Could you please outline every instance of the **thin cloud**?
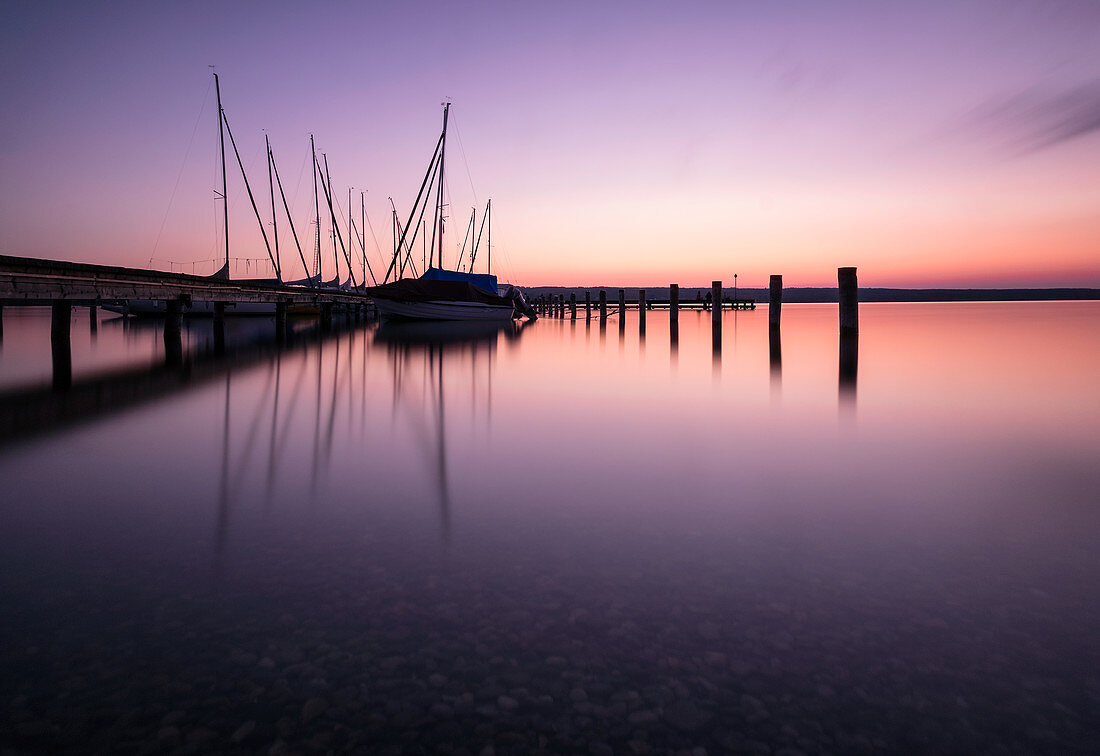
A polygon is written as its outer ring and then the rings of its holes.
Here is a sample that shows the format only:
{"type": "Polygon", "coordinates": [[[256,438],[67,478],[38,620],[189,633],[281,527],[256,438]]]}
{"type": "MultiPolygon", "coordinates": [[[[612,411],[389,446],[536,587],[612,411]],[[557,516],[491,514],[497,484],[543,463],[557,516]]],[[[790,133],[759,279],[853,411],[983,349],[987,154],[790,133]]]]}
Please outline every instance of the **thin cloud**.
{"type": "Polygon", "coordinates": [[[975,130],[984,138],[992,138],[1018,154],[1032,153],[1085,137],[1100,130],[1100,79],[1060,92],[1041,91],[1034,88],[997,100],[977,109],[968,120],[969,130],[975,130]]]}

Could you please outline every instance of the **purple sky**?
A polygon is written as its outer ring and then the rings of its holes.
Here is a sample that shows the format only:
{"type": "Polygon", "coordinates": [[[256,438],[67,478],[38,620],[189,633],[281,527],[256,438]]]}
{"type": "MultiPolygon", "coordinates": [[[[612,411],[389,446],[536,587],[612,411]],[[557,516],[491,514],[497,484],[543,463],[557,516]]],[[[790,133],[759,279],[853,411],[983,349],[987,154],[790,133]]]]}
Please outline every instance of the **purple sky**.
{"type": "MultiPolygon", "coordinates": [[[[864,285],[1100,285],[1100,3],[1002,2],[929,3],[323,3],[6,3],[1,12],[0,253],[140,266],[218,258],[216,127],[209,63],[219,67],[224,105],[257,194],[267,198],[262,131],[269,133],[301,235],[308,237],[313,188],[305,163],[311,131],[328,157],[338,195],[367,190],[367,209],[382,248],[369,259],[378,265],[390,244],[388,195],[407,213],[439,131],[442,99],[453,100],[448,167],[451,210],[448,256],[460,240],[472,204],[494,198],[494,265],[502,276],[523,284],[698,285],[719,278],[763,286],[769,273],[783,273],[789,285],[833,284],[838,265],[857,265],[864,285]]],[[[238,174],[229,173],[233,256],[267,256],[238,174]]],[[[282,258],[291,275],[299,275],[296,250],[284,243],[282,258]]]]}

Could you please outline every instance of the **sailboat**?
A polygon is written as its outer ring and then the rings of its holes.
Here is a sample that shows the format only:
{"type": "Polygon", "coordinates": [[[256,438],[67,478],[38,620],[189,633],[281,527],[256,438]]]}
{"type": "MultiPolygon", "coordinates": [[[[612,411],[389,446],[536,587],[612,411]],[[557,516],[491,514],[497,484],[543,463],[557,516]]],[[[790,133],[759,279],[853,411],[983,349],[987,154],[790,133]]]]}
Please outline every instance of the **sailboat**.
{"type": "MultiPolygon", "coordinates": [[[[275,278],[255,279],[233,279],[238,282],[274,286],[302,286],[312,288],[323,286],[320,274],[309,274],[278,173],[269,141],[265,138],[267,156],[275,248],[273,253],[253,193],[221,102],[219,75],[214,73],[219,125],[219,142],[221,157],[221,191],[219,195],[223,205],[223,217],[225,261],[221,269],[209,276],[199,277],[212,281],[230,281],[230,274],[227,178],[224,134],[228,133],[254,211],[261,230],[268,255],[276,274],[275,278]],[[307,278],[286,282],[282,281],[278,244],[278,228],[275,222],[275,181],[277,181],[285,210],[303,266],[307,271],[307,278]]],[[[160,300],[132,299],[120,304],[104,304],[104,309],[130,315],[163,315],[167,311],[166,303],[160,300]]],[[[249,315],[274,315],[275,303],[247,302],[228,302],[223,304],[226,314],[249,315]]],[[[210,301],[194,301],[187,312],[191,315],[214,315],[217,303],[210,301]]]]}
{"type": "MultiPolygon", "coordinates": [[[[366,289],[366,293],[372,298],[382,319],[394,319],[439,321],[507,321],[525,316],[532,320],[537,317],[519,290],[513,286],[499,287],[495,276],[490,273],[473,274],[473,256],[469,271],[448,270],[443,267],[444,200],[443,196],[446,137],[450,103],[444,103],[442,131],[407,223],[401,229],[386,279],[394,273],[396,280],[366,289]],[[402,274],[407,264],[415,271],[415,264],[411,259],[412,244],[425,212],[434,187],[436,195],[430,255],[424,273],[416,278],[396,277],[402,274]],[[406,239],[410,229],[414,229],[412,240],[406,239]],[[420,217],[414,222],[418,209],[420,217]]],[[[491,218],[491,199],[486,212],[486,218],[491,218]]]]}

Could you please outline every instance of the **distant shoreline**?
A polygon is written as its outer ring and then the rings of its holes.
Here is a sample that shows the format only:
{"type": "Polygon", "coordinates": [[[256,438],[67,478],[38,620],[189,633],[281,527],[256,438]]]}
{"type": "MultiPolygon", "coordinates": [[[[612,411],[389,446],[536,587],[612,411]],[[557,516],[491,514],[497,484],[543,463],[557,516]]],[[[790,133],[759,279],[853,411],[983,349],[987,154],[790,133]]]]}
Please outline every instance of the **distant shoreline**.
{"type": "MultiPolygon", "coordinates": [[[[1088,288],[981,289],[910,289],[871,287],[859,289],[860,302],[958,302],[1100,300],[1100,289],[1088,288]]],[[[522,288],[528,297],[577,294],[578,300],[583,302],[585,290],[591,292],[593,301],[598,300],[598,292],[602,289],[607,292],[609,302],[617,301],[619,288],[624,288],[627,299],[636,299],[639,287],[611,287],[607,286],[585,287],[534,286],[522,288]]],[[[783,289],[783,302],[788,303],[838,303],[838,290],[834,287],[789,287],[783,289]]],[[[737,287],[737,299],[754,299],[758,303],[769,301],[769,289],[737,287]]],[[[705,297],[710,287],[680,287],[680,300],[692,300],[705,297]]],[[[650,300],[668,300],[669,287],[644,287],[650,300]]],[[[733,286],[722,289],[724,297],[733,297],[733,286]]]]}

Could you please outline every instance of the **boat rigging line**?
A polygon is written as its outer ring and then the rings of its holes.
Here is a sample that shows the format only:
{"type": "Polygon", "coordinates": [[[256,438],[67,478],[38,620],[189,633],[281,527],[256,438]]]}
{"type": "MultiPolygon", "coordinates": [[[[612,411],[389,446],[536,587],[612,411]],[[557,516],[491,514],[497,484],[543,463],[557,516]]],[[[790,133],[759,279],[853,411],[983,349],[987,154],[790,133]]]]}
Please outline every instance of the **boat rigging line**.
{"type": "MultiPolygon", "coordinates": [[[[290,208],[287,202],[272,150],[268,143],[268,155],[271,167],[280,192],[283,204],[292,233],[305,273],[306,281],[310,287],[314,287],[315,283],[311,275],[297,234],[294,226],[290,208]]],[[[319,285],[319,280],[315,284],[319,285]]]]}
{"type": "Polygon", "coordinates": [[[202,119],[212,82],[208,83],[203,95],[198,116],[196,120],[174,185],[170,196],[169,201],[154,243],[147,266],[151,266],[168,218],[190,154],[199,125],[202,119]]]}

